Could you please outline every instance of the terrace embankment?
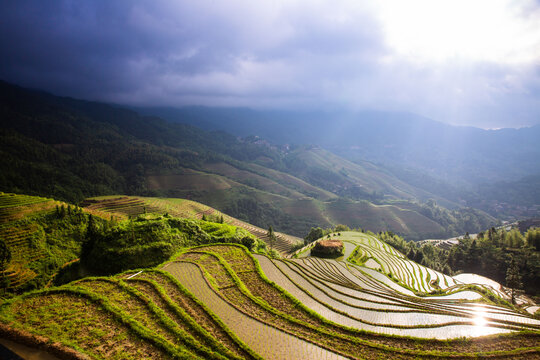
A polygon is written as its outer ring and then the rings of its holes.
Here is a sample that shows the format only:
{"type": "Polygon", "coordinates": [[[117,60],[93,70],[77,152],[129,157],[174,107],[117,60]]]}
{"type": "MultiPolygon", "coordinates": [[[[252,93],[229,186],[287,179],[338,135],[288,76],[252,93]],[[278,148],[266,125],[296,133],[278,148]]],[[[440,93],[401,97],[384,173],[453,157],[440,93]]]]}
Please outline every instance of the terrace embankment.
{"type": "MultiPolygon", "coordinates": [[[[186,249],[159,269],[132,270],[115,276],[86,278],[60,287],[30,293],[5,301],[0,307],[0,320],[6,327],[46,338],[45,343],[54,343],[91,358],[164,359],[289,359],[293,358],[326,359],[358,358],[365,359],[414,359],[486,357],[504,359],[540,359],[540,321],[514,310],[481,300],[446,299],[442,296],[432,298],[400,293],[398,283],[380,281],[388,278],[383,272],[339,261],[314,258],[290,260],[275,260],[258,254],[255,258],[243,245],[215,244],[186,249]],[[442,340],[400,336],[408,332],[445,334],[446,329],[457,326],[466,329],[490,328],[511,334],[442,340]],[[396,331],[390,335],[367,331],[340,323],[337,315],[379,328],[396,331]],[[314,304],[323,310],[316,312],[310,307],[314,304]],[[411,321],[402,320],[411,315],[411,321]],[[442,318],[454,320],[441,322],[442,318]]],[[[383,244],[372,242],[370,246],[390,254],[394,251],[383,244]]],[[[419,269],[400,264],[401,277],[419,269]]],[[[416,278],[416,284],[430,277],[424,272],[416,278]]]]}
{"type": "MultiPolygon", "coordinates": [[[[321,347],[331,343],[334,350],[348,356],[367,358],[374,358],[390,351],[394,357],[429,357],[434,355],[433,350],[439,356],[467,357],[480,355],[517,357],[534,356],[538,353],[538,342],[540,338],[536,332],[492,337],[485,337],[465,341],[459,340],[442,341],[433,339],[415,339],[367,333],[328,321],[304,306],[270,281],[259,271],[257,262],[246,252],[239,247],[218,245],[197,248],[182,255],[179,260],[197,264],[205,275],[207,283],[213,286],[213,290],[225,300],[247,315],[300,337],[306,336],[309,341],[316,341],[321,347]]],[[[460,312],[470,324],[472,317],[465,312],[460,312]]],[[[509,327],[516,328],[515,319],[509,322],[509,327]]],[[[417,304],[416,310],[425,311],[422,304],[417,304]]],[[[426,329],[432,332],[440,331],[436,329],[426,329]]],[[[396,312],[395,316],[402,315],[396,312]]]]}

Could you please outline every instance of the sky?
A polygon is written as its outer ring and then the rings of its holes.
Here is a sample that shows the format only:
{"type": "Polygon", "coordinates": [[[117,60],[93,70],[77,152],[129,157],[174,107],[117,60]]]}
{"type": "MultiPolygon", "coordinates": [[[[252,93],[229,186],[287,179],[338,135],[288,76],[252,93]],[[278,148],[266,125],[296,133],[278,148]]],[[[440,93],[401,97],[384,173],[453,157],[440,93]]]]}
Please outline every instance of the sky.
{"type": "Polygon", "coordinates": [[[410,112],[446,123],[491,128],[528,126],[540,123],[540,0],[377,0],[369,1],[347,0],[256,0],[94,1],[17,0],[0,2],[0,79],[27,87],[42,89],[60,95],[138,106],[182,106],[186,105],[233,106],[268,109],[329,110],[374,110],[410,112]]]}

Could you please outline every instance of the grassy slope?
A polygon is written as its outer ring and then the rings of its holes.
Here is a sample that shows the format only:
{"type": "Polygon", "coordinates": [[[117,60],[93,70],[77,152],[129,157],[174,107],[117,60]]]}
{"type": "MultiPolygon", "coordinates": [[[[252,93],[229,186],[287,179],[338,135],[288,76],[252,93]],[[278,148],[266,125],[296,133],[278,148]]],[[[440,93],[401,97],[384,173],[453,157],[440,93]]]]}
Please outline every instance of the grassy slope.
{"type": "MultiPolygon", "coordinates": [[[[294,245],[303,241],[299,238],[278,232],[275,232],[277,238],[274,243],[270,243],[267,234],[267,230],[250,224],[225,214],[213,208],[194,201],[184,199],[164,198],[131,197],[123,196],[105,196],[85,200],[83,204],[87,210],[94,211],[99,211],[125,219],[131,216],[136,216],[146,214],[158,215],[169,214],[176,217],[200,219],[204,216],[212,221],[218,221],[222,216],[225,222],[244,229],[253,235],[264,241],[268,246],[273,245],[273,248],[284,255],[290,252],[294,245]]],[[[214,233],[208,229],[202,228],[209,233],[214,233]]],[[[231,231],[235,228],[231,226],[231,231]]]]}
{"type": "Polygon", "coordinates": [[[292,159],[291,161],[299,161],[303,163],[303,169],[298,169],[299,176],[303,178],[308,178],[316,176],[316,171],[323,171],[331,173],[335,177],[334,183],[340,184],[345,187],[357,185],[367,193],[377,192],[392,198],[405,199],[414,199],[425,200],[429,198],[438,198],[432,194],[410,185],[398,179],[394,175],[382,168],[372,163],[366,161],[359,163],[354,163],[321,148],[314,147],[309,149],[300,148],[289,155],[292,159]]]}
{"type": "Polygon", "coordinates": [[[271,179],[246,170],[239,169],[229,164],[222,162],[218,163],[209,163],[205,164],[204,169],[211,172],[222,175],[228,178],[234,179],[239,182],[258,189],[272,193],[295,199],[305,197],[305,195],[293,189],[290,189],[282,185],[271,179]]]}
{"type": "Polygon", "coordinates": [[[353,202],[345,200],[328,204],[327,211],[333,220],[340,220],[344,223],[354,227],[361,227],[374,232],[389,230],[399,234],[407,234],[411,237],[415,234],[421,236],[429,236],[428,234],[436,235],[444,232],[444,228],[438,224],[415,211],[400,208],[399,206],[387,205],[375,205],[365,201],[357,202],[353,202]]]}
{"type": "Polygon", "coordinates": [[[314,198],[325,201],[337,198],[335,194],[312,185],[303,180],[289,174],[268,168],[254,163],[248,164],[248,168],[273,180],[290,188],[296,189],[302,193],[314,198]]]}
{"type": "Polygon", "coordinates": [[[11,291],[18,292],[36,287],[41,287],[46,284],[61,266],[79,257],[80,249],[87,223],[87,213],[103,216],[99,211],[91,211],[77,212],[73,206],[71,215],[67,213],[67,204],[50,199],[32,196],[0,193],[0,237],[4,239],[12,256],[11,260],[7,265],[5,275],[9,281],[8,287],[11,291]],[[56,212],[56,206],[66,206],[66,213],[61,218],[56,212]]]}
{"type": "MultiPolygon", "coordinates": [[[[421,234],[428,236],[444,231],[439,225],[414,211],[404,210],[394,206],[388,205],[377,206],[370,203],[342,200],[331,202],[323,202],[308,198],[293,200],[275,195],[254,190],[249,195],[262,202],[271,201],[285,213],[292,218],[310,220],[305,224],[315,226],[321,225],[328,227],[340,223],[348,224],[354,227],[361,227],[375,232],[390,230],[396,233],[421,234]]],[[[218,209],[226,204],[232,197],[236,196],[235,188],[214,193],[210,196],[204,198],[211,206],[188,200],[168,198],[153,198],[113,196],[93,198],[82,204],[89,209],[100,210],[115,213],[119,216],[143,214],[146,209],[147,213],[163,214],[167,212],[174,216],[201,218],[203,214],[223,214],[218,209]],[[107,199],[119,199],[114,202],[126,202],[130,206],[116,208],[105,203],[98,204],[107,199]]],[[[247,227],[246,219],[239,219],[226,215],[227,221],[236,222],[237,226],[247,227]]],[[[259,237],[266,232],[267,224],[261,224],[256,231],[250,231],[259,237]]],[[[280,251],[287,252],[284,246],[280,251]]]]}
{"type": "MultiPolygon", "coordinates": [[[[404,202],[393,205],[375,205],[365,201],[357,201],[333,198],[327,202],[304,196],[294,191],[289,191],[278,185],[280,191],[274,191],[274,184],[267,187],[262,186],[266,191],[251,187],[218,175],[211,175],[203,173],[189,172],[189,175],[150,176],[149,180],[153,186],[158,185],[171,189],[172,196],[183,197],[189,197],[226,212],[230,212],[230,206],[240,199],[248,198],[264,207],[272,206],[288,216],[290,223],[283,222],[279,223],[274,222],[264,223],[254,218],[240,216],[242,220],[254,223],[259,226],[264,227],[272,225],[279,230],[301,236],[307,233],[310,227],[317,226],[329,227],[341,223],[354,227],[361,227],[375,232],[389,230],[413,239],[442,236],[446,230],[440,225],[416,211],[419,208],[404,202]]],[[[232,171],[228,165],[220,164],[221,169],[226,168],[230,177],[232,172],[237,176],[237,171],[232,171]]]]}
{"type": "MultiPolygon", "coordinates": [[[[169,358],[192,359],[252,359],[258,357],[244,344],[207,308],[180,285],[165,274],[150,271],[133,280],[127,279],[125,275],[106,278],[88,278],[62,287],[29,294],[4,303],[0,311],[2,322],[19,331],[43,336],[93,358],[132,359],[165,359],[169,358]]],[[[32,337],[26,337],[32,342],[32,337]]],[[[46,347],[51,344],[41,344],[46,347]]]]}

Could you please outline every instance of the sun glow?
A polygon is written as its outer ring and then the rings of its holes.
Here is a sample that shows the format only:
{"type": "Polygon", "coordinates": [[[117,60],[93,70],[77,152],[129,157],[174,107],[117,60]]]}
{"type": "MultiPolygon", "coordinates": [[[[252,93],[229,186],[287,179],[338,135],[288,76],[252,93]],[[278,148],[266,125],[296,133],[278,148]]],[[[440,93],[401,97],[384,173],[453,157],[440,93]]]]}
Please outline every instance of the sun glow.
{"type": "Polygon", "coordinates": [[[473,319],[474,324],[479,327],[483,327],[487,325],[487,321],[485,317],[486,313],[484,308],[480,308],[476,311],[475,316],[473,319]]]}
{"type": "Polygon", "coordinates": [[[479,304],[474,309],[472,321],[474,325],[472,336],[480,336],[485,335],[489,333],[489,327],[488,322],[486,318],[487,312],[486,308],[479,304]]]}
{"type": "Polygon", "coordinates": [[[444,61],[449,59],[489,61],[515,63],[537,61],[540,56],[540,10],[527,1],[517,2],[506,0],[455,0],[451,1],[415,0],[409,1],[390,0],[381,2],[381,18],[385,31],[387,45],[400,55],[426,61],[444,61]]]}

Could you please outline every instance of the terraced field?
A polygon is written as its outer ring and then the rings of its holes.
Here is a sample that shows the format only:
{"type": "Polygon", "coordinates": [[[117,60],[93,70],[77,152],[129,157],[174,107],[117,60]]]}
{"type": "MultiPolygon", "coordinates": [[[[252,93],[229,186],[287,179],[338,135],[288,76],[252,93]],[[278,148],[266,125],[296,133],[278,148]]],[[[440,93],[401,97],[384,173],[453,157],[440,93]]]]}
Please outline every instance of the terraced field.
{"type": "MultiPolygon", "coordinates": [[[[195,359],[255,359],[259,357],[237,338],[219,318],[168,274],[155,270],[148,270],[133,277],[129,274],[106,278],[87,278],[66,286],[29,294],[7,302],[2,305],[0,318],[12,329],[2,328],[0,336],[17,340],[35,346],[37,342],[36,336],[43,336],[62,345],[56,344],[56,353],[67,353],[71,349],[94,358],[168,359],[172,358],[195,359]]],[[[42,342],[41,347],[46,349],[52,346],[52,342],[42,342]]]]}
{"type": "MultiPolygon", "coordinates": [[[[317,345],[345,356],[372,358],[373,354],[357,352],[367,350],[359,346],[358,339],[366,340],[372,346],[395,344],[393,351],[411,353],[408,341],[400,337],[369,336],[361,330],[404,336],[445,339],[460,337],[477,337],[482,335],[520,331],[539,331],[540,322],[526,315],[504,307],[463,300],[422,298],[414,295],[405,295],[388,284],[362,272],[360,267],[337,261],[312,258],[299,260],[272,260],[263,256],[255,255],[255,259],[241,249],[229,246],[208,246],[191,250],[181,255],[177,260],[198,265],[208,284],[239,310],[279,329],[307,340],[317,339],[317,345]],[[339,346],[341,334],[347,339],[339,346]],[[350,347],[350,341],[357,346],[350,347]]],[[[165,268],[175,276],[184,279],[191,270],[184,265],[172,263],[165,268]]],[[[491,351],[502,351],[505,340],[496,345],[496,338],[489,338],[491,351]]],[[[430,340],[433,345],[441,351],[453,342],[430,340]]],[[[480,343],[485,342],[486,338],[459,347],[469,351],[480,343]]],[[[427,354],[418,351],[418,356],[427,354]]]]}
{"type": "MultiPolygon", "coordinates": [[[[405,279],[403,284],[390,278],[382,269],[401,269],[401,276],[422,270],[404,262],[394,249],[374,239],[353,233],[341,233],[351,243],[365,245],[364,249],[382,271],[345,261],[309,258],[276,260],[260,255],[253,255],[240,245],[216,244],[186,249],[159,269],[134,270],[111,277],[86,278],[61,287],[27,294],[8,301],[0,306],[0,336],[48,349],[62,356],[73,352],[100,359],[158,359],[162,358],[217,359],[377,359],[381,358],[406,359],[451,357],[456,358],[484,357],[523,359],[540,358],[540,321],[514,309],[488,302],[484,297],[472,302],[460,294],[458,281],[448,285],[449,296],[424,296],[415,288],[403,287],[413,281],[405,279]],[[385,253],[385,261],[377,259],[385,253]]],[[[433,272],[423,272],[414,279],[419,289],[429,288],[429,279],[438,277],[443,284],[443,276],[433,272]]],[[[354,248],[349,255],[358,254],[354,248]]]]}
{"type": "Polygon", "coordinates": [[[5,271],[0,276],[5,277],[9,282],[8,289],[15,290],[35,278],[38,275],[29,267],[32,263],[41,259],[46,255],[44,248],[33,241],[33,237],[37,230],[37,227],[26,220],[28,220],[54,211],[57,205],[62,204],[51,199],[31,196],[13,194],[0,192],[0,237],[3,238],[12,256],[12,258],[5,271]]]}
{"type": "Polygon", "coordinates": [[[85,200],[82,204],[86,210],[109,214],[121,218],[126,218],[146,214],[157,214],[161,215],[167,213],[176,217],[201,219],[204,215],[216,218],[222,216],[225,222],[244,229],[265,242],[284,256],[288,255],[293,247],[300,243],[304,243],[302,239],[275,231],[276,238],[275,243],[271,244],[267,235],[267,230],[252,225],[222,213],[213,208],[197,202],[185,199],[163,198],[134,197],[130,196],[108,196],[106,197],[98,197],[85,200]]]}

